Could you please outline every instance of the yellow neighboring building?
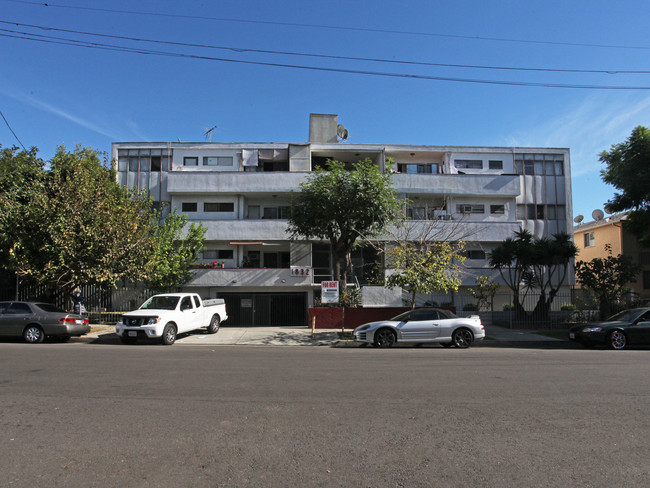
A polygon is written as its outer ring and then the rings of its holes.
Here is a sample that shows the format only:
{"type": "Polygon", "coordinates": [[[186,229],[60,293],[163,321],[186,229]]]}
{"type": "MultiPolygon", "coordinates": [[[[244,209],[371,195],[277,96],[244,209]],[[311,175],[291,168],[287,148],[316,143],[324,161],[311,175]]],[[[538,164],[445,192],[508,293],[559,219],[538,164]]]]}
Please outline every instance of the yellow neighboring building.
{"type": "Polygon", "coordinates": [[[590,261],[595,258],[605,258],[609,255],[605,248],[606,243],[610,245],[613,256],[624,255],[631,256],[638,268],[637,281],[629,285],[631,290],[642,298],[650,298],[650,249],[639,246],[636,236],[623,229],[623,222],[627,219],[628,213],[617,214],[604,217],[601,211],[595,211],[593,216],[596,220],[574,226],[573,231],[575,244],[579,251],[576,261],[590,261]]]}

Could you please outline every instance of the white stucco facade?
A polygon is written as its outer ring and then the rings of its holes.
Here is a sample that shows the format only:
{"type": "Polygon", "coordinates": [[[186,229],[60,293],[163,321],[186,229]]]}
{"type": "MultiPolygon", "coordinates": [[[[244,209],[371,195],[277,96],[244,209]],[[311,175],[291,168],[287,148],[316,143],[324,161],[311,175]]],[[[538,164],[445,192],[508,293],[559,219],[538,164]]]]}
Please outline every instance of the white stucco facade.
{"type": "MultiPolygon", "coordinates": [[[[488,266],[487,255],[494,246],[523,227],[538,237],[550,237],[559,232],[571,233],[570,150],[563,148],[477,147],[346,143],[336,142],[337,115],[312,116],[310,131],[313,141],[293,143],[113,143],[112,158],[117,164],[117,178],[120,185],[147,190],[154,199],[185,215],[190,222],[200,222],[207,227],[206,248],[199,262],[203,266],[187,286],[209,298],[230,293],[299,293],[310,306],[321,281],[332,278],[328,268],[326,243],[290,242],[286,229],[290,194],[297,190],[315,165],[329,158],[351,163],[368,157],[384,171],[391,172],[394,187],[399,196],[410,201],[407,215],[413,225],[463,228],[470,252],[463,287],[473,285],[476,274],[496,276],[488,266]]],[[[375,291],[366,294],[365,300],[390,296],[391,305],[395,304],[395,294],[375,291]]]]}

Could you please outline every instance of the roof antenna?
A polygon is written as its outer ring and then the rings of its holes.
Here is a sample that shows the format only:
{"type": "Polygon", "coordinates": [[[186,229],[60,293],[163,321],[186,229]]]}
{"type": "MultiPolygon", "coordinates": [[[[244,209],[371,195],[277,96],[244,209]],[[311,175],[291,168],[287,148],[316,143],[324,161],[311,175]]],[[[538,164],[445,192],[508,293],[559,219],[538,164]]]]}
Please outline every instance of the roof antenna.
{"type": "Polygon", "coordinates": [[[205,128],[204,131],[204,135],[205,137],[208,142],[211,142],[213,130],[217,128],[218,126],[216,125],[211,128],[205,128]]]}

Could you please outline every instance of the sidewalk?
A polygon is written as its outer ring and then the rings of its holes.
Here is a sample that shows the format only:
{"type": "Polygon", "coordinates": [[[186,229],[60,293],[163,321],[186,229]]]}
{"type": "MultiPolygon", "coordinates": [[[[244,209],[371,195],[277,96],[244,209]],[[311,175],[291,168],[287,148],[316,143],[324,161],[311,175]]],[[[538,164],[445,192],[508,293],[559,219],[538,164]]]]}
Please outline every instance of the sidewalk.
{"type": "MultiPolygon", "coordinates": [[[[207,334],[203,329],[189,334],[181,334],[177,339],[176,344],[199,345],[263,345],[286,346],[319,346],[342,347],[361,347],[361,344],[347,340],[340,340],[338,334],[339,330],[325,329],[316,329],[313,338],[310,328],[302,326],[270,327],[234,327],[222,326],[216,334],[207,334]]],[[[486,326],[486,339],[476,342],[472,347],[532,347],[555,348],[570,347],[571,344],[567,341],[536,334],[532,331],[504,328],[496,326],[486,326]]],[[[114,331],[114,326],[106,325],[93,325],[90,333],[80,338],[73,338],[73,342],[80,342],[96,344],[122,344],[114,331]]],[[[411,347],[406,343],[403,347],[411,347]]]]}

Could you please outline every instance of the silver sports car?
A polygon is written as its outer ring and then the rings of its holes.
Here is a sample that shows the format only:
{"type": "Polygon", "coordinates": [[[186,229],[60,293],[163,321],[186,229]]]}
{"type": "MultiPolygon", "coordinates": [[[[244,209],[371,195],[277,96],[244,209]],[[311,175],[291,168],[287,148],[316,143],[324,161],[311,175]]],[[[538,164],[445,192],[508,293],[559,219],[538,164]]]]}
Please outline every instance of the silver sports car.
{"type": "Polygon", "coordinates": [[[414,343],[439,343],[446,347],[453,346],[460,348],[467,348],[476,340],[482,340],[485,336],[485,330],[478,315],[462,318],[446,310],[431,308],[421,308],[408,311],[388,320],[373,322],[359,326],[353,332],[354,341],[370,343],[377,347],[390,347],[397,342],[414,343]]]}

